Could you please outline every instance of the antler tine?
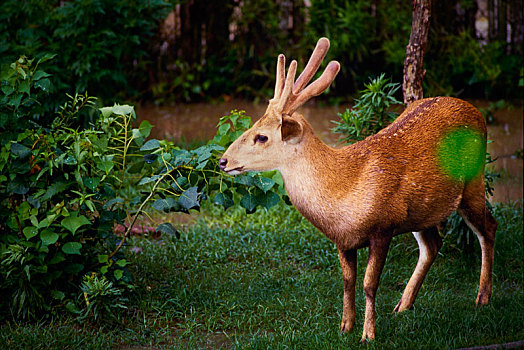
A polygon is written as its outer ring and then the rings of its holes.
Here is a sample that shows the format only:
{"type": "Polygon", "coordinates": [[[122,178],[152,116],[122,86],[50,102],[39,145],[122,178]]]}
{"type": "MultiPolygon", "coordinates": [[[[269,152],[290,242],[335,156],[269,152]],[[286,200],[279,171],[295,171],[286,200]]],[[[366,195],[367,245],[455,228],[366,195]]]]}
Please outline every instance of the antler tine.
{"type": "Polygon", "coordinates": [[[276,80],[274,97],[273,100],[277,102],[280,98],[284,87],[285,79],[285,57],[282,53],[278,56],[277,63],[276,80]]]}
{"type": "Polygon", "coordinates": [[[295,78],[297,66],[297,61],[293,60],[290,64],[287,75],[284,85],[278,104],[278,110],[283,111],[284,108],[286,104],[292,96],[292,91],[293,83],[295,78]]]}
{"type": "Polygon", "coordinates": [[[330,43],[328,39],[324,37],[319,39],[315,48],[312,53],[310,58],[306,66],[295,83],[293,87],[293,93],[297,94],[306,86],[317,71],[321,63],[330,47],[330,43]]]}
{"type": "Polygon", "coordinates": [[[318,95],[325,91],[333,81],[340,70],[340,66],[339,62],[335,61],[331,61],[326,68],[320,77],[308,86],[302,91],[298,95],[294,95],[295,99],[288,99],[288,104],[285,109],[287,114],[292,114],[295,110],[306,102],[313,97],[318,95]]]}

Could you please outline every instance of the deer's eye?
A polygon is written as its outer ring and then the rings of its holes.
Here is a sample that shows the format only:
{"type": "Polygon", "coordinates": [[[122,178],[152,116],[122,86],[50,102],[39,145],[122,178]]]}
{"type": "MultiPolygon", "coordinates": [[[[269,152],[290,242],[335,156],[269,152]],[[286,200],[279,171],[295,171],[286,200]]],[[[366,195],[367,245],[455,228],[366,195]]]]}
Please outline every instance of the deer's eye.
{"type": "Polygon", "coordinates": [[[259,134],[255,136],[255,142],[263,143],[267,142],[268,138],[267,136],[260,134],[259,134]]]}

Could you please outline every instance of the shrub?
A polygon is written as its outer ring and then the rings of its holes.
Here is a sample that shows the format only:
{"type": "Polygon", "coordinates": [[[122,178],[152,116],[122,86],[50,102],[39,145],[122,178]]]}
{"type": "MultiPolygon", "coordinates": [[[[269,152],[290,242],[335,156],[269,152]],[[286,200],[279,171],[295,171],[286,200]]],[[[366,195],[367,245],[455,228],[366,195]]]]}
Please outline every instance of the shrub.
{"type": "Polygon", "coordinates": [[[400,84],[390,82],[390,80],[385,78],[385,74],[381,74],[379,77],[371,79],[369,83],[365,85],[365,89],[360,92],[360,96],[355,99],[355,105],[343,113],[338,114],[340,121],[332,121],[336,125],[331,132],[340,134],[340,140],[349,143],[354,143],[376,133],[396,119],[399,114],[390,110],[392,106],[403,104],[394,97],[400,87],[400,84]]]}
{"type": "MultiPolygon", "coordinates": [[[[130,278],[126,271],[127,262],[118,252],[141,213],[152,207],[163,212],[188,212],[192,209],[199,209],[201,200],[209,199],[226,208],[238,203],[250,213],[260,206],[268,208],[279,202],[283,189],[275,173],[269,173],[270,177],[250,174],[232,178],[218,169],[218,153],[251,125],[251,119],[242,112],[235,111],[221,119],[216,137],[206,145],[190,150],[173,146],[171,142],[147,139],[152,127],[146,120],[134,129],[135,112],[130,105],[96,108],[95,99],[86,94],[71,96],[58,113],[48,113],[42,105],[51,82],[40,66],[50,56],[36,61],[21,56],[3,75],[0,102],[0,264],[0,293],[7,297],[0,300],[2,310],[8,310],[15,319],[33,319],[56,306],[65,307],[84,318],[105,319],[97,316],[111,310],[110,296],[121,297],[123,308],[125,301],[118,288],[129,286],[130,278]],[[79,117],[87,111],[91,114],[92,123],[85,129],[80,126],[79,117]],[[123,238],[116,237],[113,232],[115,224],[128,224],[123,238]],[[80,283],[85,275],[81,288],[86,295],[85,303],[76,304],[80,283]]],[[[172,235],[177,232],[169,222],[157,226],[157,231],[172,235]]]]}
{"type": "Polygon", "coordinates": [[[118,106],[96,109],[94,98],[84,95],[76,95],[63,105],[59,113],[47,113],[42,109],[47,83],[41,81],[50,76],[38,67],[43,60],[36,61],[22,57],[14,63],[2,78],[2,95],[0,99],[1,140],[0,155],[0,257],[2,268],[0,272],[0,292],[6,297],[1,300],[2,310],[9,310],[13,317],[20,319],[35,318],[55,305],[63,305],[73,299],[82,276],[92,270],[125,284],[130,279],[125,274],[125,263],[112,253],[118,238],[113,235],[113,226],[124,221],[128,211],[132,212],[141,196],[133,186],[140,180],[131,170],[130,159],[136,156],[133,152],[144,142],[151,129],[150,123],[144,122],[135,130],[131,124],[135,114],[131,106],[118,106]],[[95,115],[95,122],[87,129],[72,128],[81,113],[87,109],[95,115]]]}

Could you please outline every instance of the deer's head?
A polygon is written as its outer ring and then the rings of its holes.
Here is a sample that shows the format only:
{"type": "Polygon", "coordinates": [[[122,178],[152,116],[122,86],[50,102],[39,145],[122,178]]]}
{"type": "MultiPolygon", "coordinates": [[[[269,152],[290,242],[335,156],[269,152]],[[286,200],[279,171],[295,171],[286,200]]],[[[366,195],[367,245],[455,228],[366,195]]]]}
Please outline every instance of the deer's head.
{"type": "Polygon", "coordinates": [[[330,62],[321,76],[311,84],[307,85],[318,69],[329,48],[329,40],[325,38],[320,38],[305,68],[295,82],[297,63],[294,59],[290,64],[286,77],[285,68],[285,58],[283,54],[279,55],[277,62],[276,83],[274,96],[270,101],[265,114],[248,130],[243,134],[227,149],[219,163],[221,170],[233,175],[239,174],[245,171],[264,171],[276,169],[287,162],[294,149],[302,143],[304,138],[304,119],[295,111],[310,99],[325,91],[333,81],[340,68],[340,64],[334,60],[330,62]]]}

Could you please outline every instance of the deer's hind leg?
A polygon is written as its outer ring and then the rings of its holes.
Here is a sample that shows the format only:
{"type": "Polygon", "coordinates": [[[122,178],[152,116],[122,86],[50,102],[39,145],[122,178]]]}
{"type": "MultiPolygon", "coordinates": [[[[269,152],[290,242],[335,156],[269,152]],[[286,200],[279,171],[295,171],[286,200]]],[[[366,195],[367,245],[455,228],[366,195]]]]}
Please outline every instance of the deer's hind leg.
{"type": "Polygon", "coordinates": [[[414,303],[421,286],[442,245],[442,240],[436,227],[432,227],[420,232],[412,232],[419,246],[419,258],[414,271],[404,291],[400,301],[395,307],[394,312],[400,312],[411,308],[414,303]]]}
{"type": "Polygon", "coordinates": [[[487,207],[485,197],[483,176],[466,185],[461,202],[458,209],[459,214],[470,228],[477,236],[481,247],[481,270],[478,294],[476,301],[477,306],[488,304],[492,293],[492,274],[494,255],[494,245],[497,223],[487,207]]]}

